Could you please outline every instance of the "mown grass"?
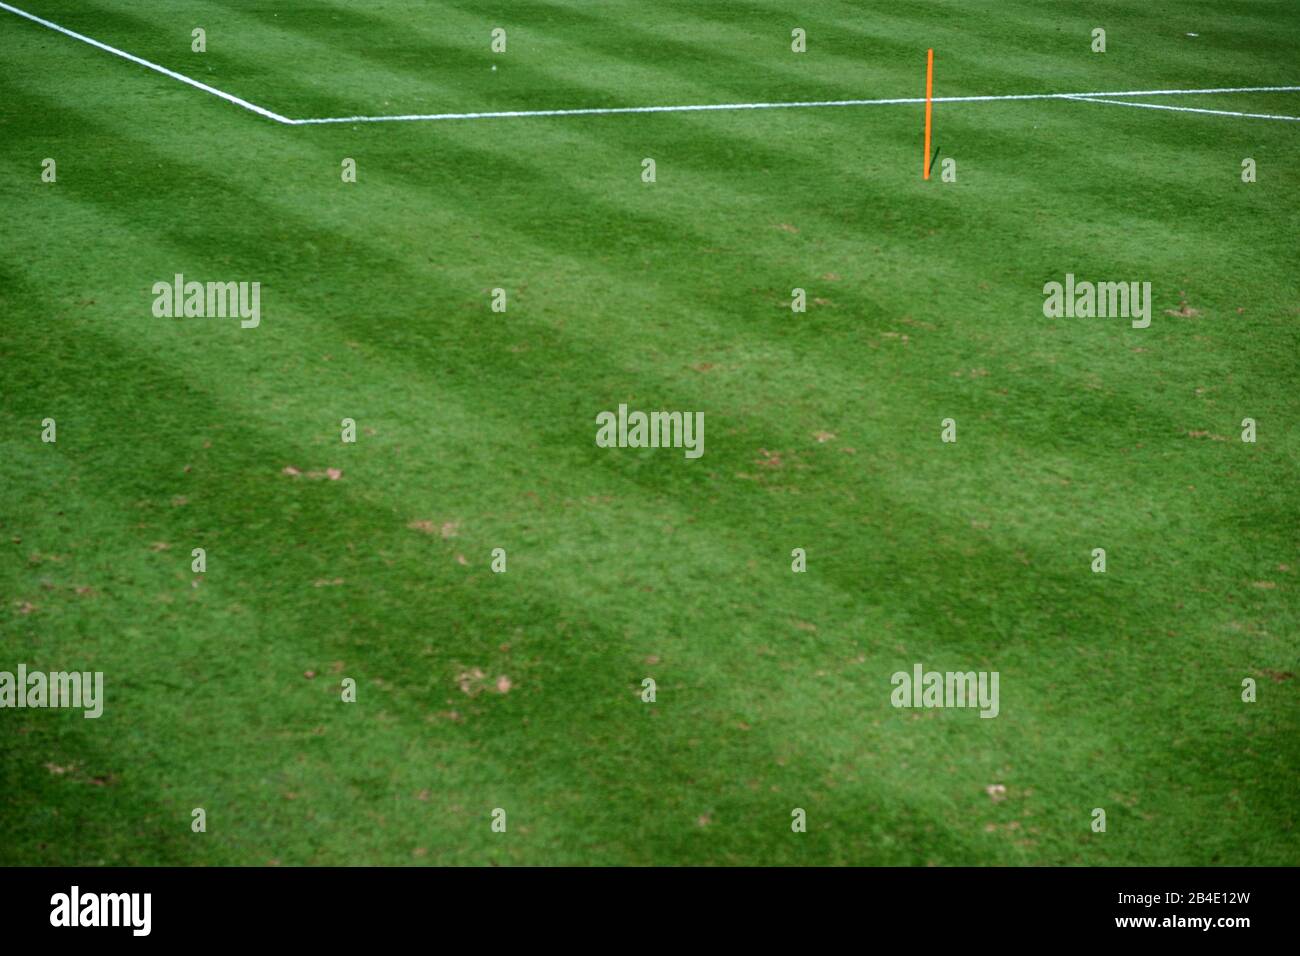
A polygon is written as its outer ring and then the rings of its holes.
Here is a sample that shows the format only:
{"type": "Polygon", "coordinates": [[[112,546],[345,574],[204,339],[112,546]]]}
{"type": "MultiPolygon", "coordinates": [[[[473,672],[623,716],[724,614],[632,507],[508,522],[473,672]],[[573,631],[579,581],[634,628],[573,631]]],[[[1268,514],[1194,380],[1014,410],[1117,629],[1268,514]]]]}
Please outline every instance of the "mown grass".
{"type": "MultiPolygon", "coordinates": [[[[0,369],[1,668],[103,670],[108,704],[98,722],[66,711],[0,711],[0,860],[8,864],[519,863],[586,864],[1274,864],[1296,862],[1297,397],[1296,125],[1038,100],[936,107],[936,143],[959,163],[957,183],[920,182],[920,110],[904,107],[285,128],[5,13],[0,81],[0,369]],[[919,661],[929,669],[1000,671],[1001,716],[891,708],[889,676],[919,661]],[[704,411],[706,455],[596,448],[595,413],[619,405],[704,411]],[[1153,326],[1042,317],[1042,283],[1065,275],[1153,283],[1153,326]],[[262,282],[263,324],[153,318],[150,287],[175,275],[262,282]],[[338,481],[284,475],[284,468],[343,471],[338,481]],[[339,702],[341,677],[357,679],[359,703],[339,702]],[[209,552],[201,582],[189,571],[192,547],[209,552]],[[808,574],[789,572],[793,547],[808,549],[808,574]],[[1107,548],[1108,573],[1089,572],[1091,548],[1107,548]],[[341,418],[358,421],[358,444],[339,442],[341,418]],[[808,289],[808,313],[788,310],[793,287],[808,289]],[[509,290],[507,314],[489,311],[493,287],[509,290]],[[1259,442],[1239,441],[1241,418],[1258,420],[1259,442]],[[190,833],[191,808],[207,809],[208,833],[190,833]],[[1258,703],[1239,701],[1243,677],[1260,682],[1258,703]],[[790,833],[792,808],[808,810],[808,833],[790,833]],[[1244,156],[1258,160],[1259,182],[1239,181],[1244,156]],[[494,547],[508,550],[509,572],[489,572],[494,547]],[[44,417],[58,420],[58,443],[39,442],[44,417]],[[958,420],[959,442],[938,441],[945,417],[958,420]],[[357,159],[358,183],[340,182],[342,158],[357,159]],[[44,157],[57,158],[58,183],[39,181],[44,157]],[[1108,810],[1106,834],[1088,829],[1094,806],[1108,810]],[[510,814],[506,835],[488,828],[494,807],[510,814]],[[640,702],[642,678],[658,680],[657,703],[640,702]],[[640,182],[642,158],[656,158],[658,182],[640,182]]],[[[183,2],[158,12],[124,3],[27,0],[27,9],[290,116],[918,95],[926,47],[936,48],[941,95],[1292,84],[1300,21],[1289,3],[1109,3],[1075,15],[1048,3],[821,5],[810,15],[773,3],[309,3],[183,2]],[[791,27],[808,29],[809,53],[789,53],[791,27]],[[488,51],[493,26],[509,30],[507,54],[488,51]],[[1108,28],[1108,53],[1087,50],[1095,25],[1108,28]],[[208,30],[208,53],[189,52],[193,27],[208,30]]],[[[1287,96],[1193,99],[1205,108],[1296,112],[1287,96]]]]}

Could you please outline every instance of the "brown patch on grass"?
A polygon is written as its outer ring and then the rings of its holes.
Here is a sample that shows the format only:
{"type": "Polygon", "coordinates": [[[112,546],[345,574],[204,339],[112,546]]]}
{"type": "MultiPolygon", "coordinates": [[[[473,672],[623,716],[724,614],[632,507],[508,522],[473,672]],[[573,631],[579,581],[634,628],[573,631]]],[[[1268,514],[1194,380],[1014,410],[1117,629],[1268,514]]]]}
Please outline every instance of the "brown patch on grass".
{"type": "Polygon", "coordinates": [[[457,675],[456,680],[461,692],[471,697],[476,697],[486,689],[486,675],[481,668],[477,667],[463,671],[457,675]]]}
{"type": "Polygon", "coordinates": [[[1180,307],[1176,310],[1165,310],[1166,315],[1178,317],[1196,317],[1202,314],[1200,311],[1192,308],[1188,305],[1185,292],[1180,291],[1180,307]]]}

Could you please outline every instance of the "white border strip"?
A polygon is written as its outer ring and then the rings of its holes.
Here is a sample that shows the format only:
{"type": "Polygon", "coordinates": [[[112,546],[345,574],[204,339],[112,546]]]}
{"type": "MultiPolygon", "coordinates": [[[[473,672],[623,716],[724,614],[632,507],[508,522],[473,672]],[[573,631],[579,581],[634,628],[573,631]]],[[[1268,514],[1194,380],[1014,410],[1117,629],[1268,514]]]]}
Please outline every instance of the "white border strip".
{"type": "MultiPolygon", "coordinates": [[[[669,113],[922,104],[927,101],[921,97],[816,101],[773,102],[504,111],[335,117],[291,119],[238,97],[17,8],[0,0],[0,8],[48,28],[196,88],[255,113],[285,125],[311,125],[359,123],[498,119],[573,116],[669,113]]],[[[1252,118],[1298,121],[1300,117],[1244,113],[1122,102],[1102,98],[1117,97],[1276,92],[1298,92],[1300,86],[1266,86],[1199,89],[1176,89],[1081,93],[1052,93],[935,97],[933,103],[956,103],[1046,100],[1082,100],[1117,105],[1252,118]]]]}
{"type": "Polygon", "coordinates": [[[258,114],[287,125],[294,125],[294,121],[262,107],[191,78],[106,44],[14,7],[1,1],[0,8],[73,38],[189,85],[258,114]]]}
{"type": "Polygon", "coordinates": [[[1300,116],[1250,113],[1209,109],[1173,106],[1158,104],[1137,103],[1100,98],[1090,95],[1084,96],[1068,97],[1075,100],[1139,108],[1239,117],[1300,122],[1300,116]]]}

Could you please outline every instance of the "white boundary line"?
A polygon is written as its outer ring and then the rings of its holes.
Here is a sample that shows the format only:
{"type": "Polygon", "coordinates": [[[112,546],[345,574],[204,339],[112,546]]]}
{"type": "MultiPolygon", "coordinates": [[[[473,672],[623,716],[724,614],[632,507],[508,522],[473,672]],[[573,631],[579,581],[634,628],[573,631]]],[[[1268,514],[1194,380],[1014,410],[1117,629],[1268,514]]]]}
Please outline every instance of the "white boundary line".
{"type": "MultiPolygon", "coordinates": [[[[666,113],[923,104],[926,100],[920,97],[815,101],[773,102],[506,111],[335,117],[292,119],[174,71],[29,13],[0,0],[0,8],[43,26],[191,86],[279,123],[293,126],[356,123],[463,120],[600,115],[666,113]]],[[[1120,102],[1102,98],[1115,97],[1274,92],[1298,92],[1300,86],[1267,86],[1199,89],[1177,89],[1079,93],[1051,93],[934,97],[933,103],[958,103],[1048,100],[1081,100],[1118,105],[1253,118],[1300,120],[1296,117],[1255,114],[1120,102]]]]}
{"type": "MultiPolygon", "coordinates": [[[[512,111],[335,117],[291,120],[292,125],[311,125],[344,123],[434,121],[596,115],[690,112],[922,104],[926,102],[923,97],[900,98],[686,105],[512,111]]],[[[1174,95],[1256,92],[1300,92],[1300,86],[1275,86],[1271,87],[1243,87],[1188,90],[1150,90],[1080,93],[1059,93],[934,97],[933,103],[957,103],[1085,99],[1095,97],[1174,95]]]]}
{"type": "Polygon", "coordinates": [[[1082,101],[1139,108],[1239,117],[1300,122],[1300,116],[1295,116],[1251,113],[1173,106],[1158,104],[1136,103],[1081,95],[1069,98],[1082,101]]]}
{"type": "Polygon", "coordinates": [[[0,8],[41,25],[184,83],[258,114],[284,124],[293,125],[294,121],[262,107],[191,78],[76,32],[0,1],[0,8]]]}

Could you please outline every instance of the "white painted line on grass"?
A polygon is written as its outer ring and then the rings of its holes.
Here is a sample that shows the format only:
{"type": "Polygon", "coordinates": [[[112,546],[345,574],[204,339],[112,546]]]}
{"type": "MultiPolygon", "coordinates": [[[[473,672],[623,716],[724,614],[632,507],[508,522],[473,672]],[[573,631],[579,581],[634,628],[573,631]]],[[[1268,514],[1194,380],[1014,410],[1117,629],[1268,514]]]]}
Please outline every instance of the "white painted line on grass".
{"type": "MultiPolygon", "coordinates": [[[[668,113],[922,104],[926,101],[920,97],[654,106],[499,111],[336,117],[291,119],[184,75],[29,13],[0,0],[0,8],[65,35],[140,65],[285,125],[310,125],[360,123],[495,119],[599,115],[668,113]]],[[[1174,89],[1079,93],[1046,93],[933,97],[932,103],[960,103],[1050,100],[1082,100],[1119,105],[1254,118],[1296,120],[1300,118],[1120,102],[1102,98],[1115,97],[1277,92],[1298,92],[1300,86],[1261,86],[1196,89],[1174,89]]]]}
{"type": "Polygon", "coordinates": [[[243,99],[215,88],[199,81],[76,32],[0,1],[0,8],[65,35],[135,63],[206,92],[253,112],[287,125],[292,125],[294,121],[243,99]]]}
{"type": "MultiPolygon", "coordinates": [[[[924,97],[902,98],[686,105],[505,111],[336,117],[290,120],[293,125],[495,119],[567,116],[720,111],[775,109],[924,104],[924,97]]],[[[965,103],[1063,99],[1067,100],[1097,97],[1174,95],[1274,92],[1300,92],[1300,86],[1274,86],[1270,87],[1244,87],[1179,90],[1170,89],[1087,93],[1052,93],[935,97],[933,103],[965,103]]]]}
{"type": "Polygon", "coordinates": [[[1160,104],[1135,103],[1101,98],[1091,95],[1070,97],[1075,100],[1139,108],[1184,112],[1237,117],[1300,122],[1300,116],[1252,113],[1173,106],[1160,104]]]}

